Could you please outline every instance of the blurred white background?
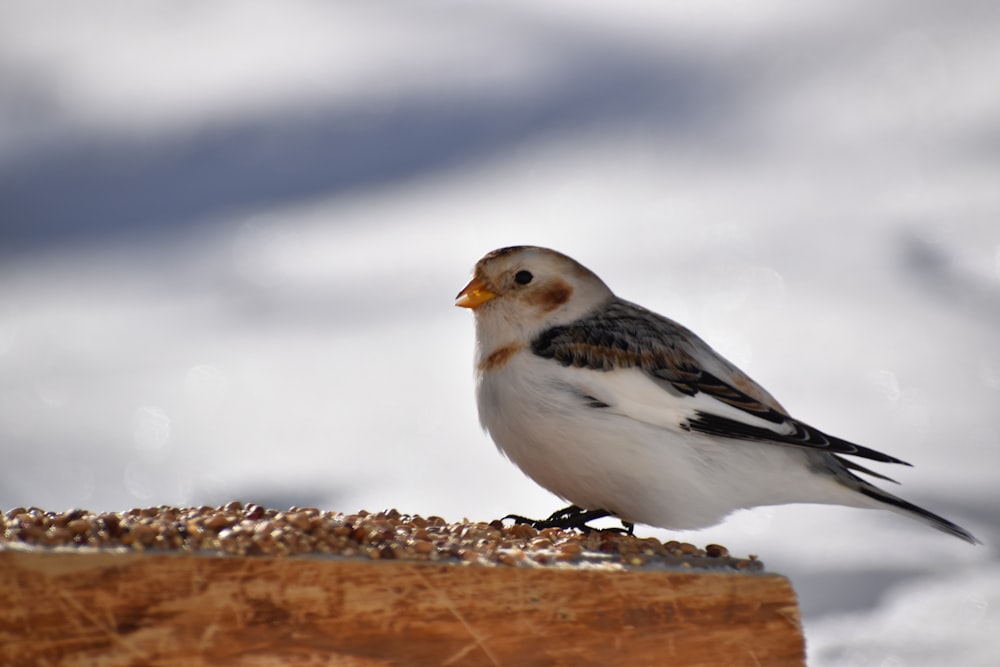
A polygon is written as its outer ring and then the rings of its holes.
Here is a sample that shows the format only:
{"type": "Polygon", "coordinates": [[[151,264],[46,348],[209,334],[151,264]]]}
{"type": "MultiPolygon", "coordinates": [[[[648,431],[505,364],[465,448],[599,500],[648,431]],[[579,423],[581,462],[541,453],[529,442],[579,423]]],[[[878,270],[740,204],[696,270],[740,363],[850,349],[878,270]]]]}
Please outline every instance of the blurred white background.
{"type": "Polygon", "coordinates": [[[0,5],[0,506],[121,510],[134,506],[218,504],[236,498],[275,506],[310,505],[346,511],[395,507],[404,512],[486,520],[511,512],[542,517],[562,505],[504,461],[478,426],[473,395],[471,315],[451,305],[478,257],[497,246],[526,243],[553,246],[592,268],[619,294],[687,324],[772,391],[794,414],[817,427],[911,461],[915,468],[882,470],[904,482],[899,493],[968,527],[987,544],[975,548],[889,513],[811,506],[765,508],[738,513],[719,527],[678,537],[760,555],[770,569],[789,575],[800,596],[812,665],[1000,665],[1000,198],[1000,5],[983,1],[702,3],[289,1],[39,3],[23,0],[0,5]]]}

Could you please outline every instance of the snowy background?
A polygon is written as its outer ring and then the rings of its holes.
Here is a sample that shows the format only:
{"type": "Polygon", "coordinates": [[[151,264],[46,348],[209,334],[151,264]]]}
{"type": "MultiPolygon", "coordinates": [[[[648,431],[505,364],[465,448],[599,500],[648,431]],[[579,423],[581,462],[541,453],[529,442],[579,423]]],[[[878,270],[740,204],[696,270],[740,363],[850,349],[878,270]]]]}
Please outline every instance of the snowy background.
{"type": "Polygon", "coordinates": [[[988,2],[616,2],[175,2],[38,3],[25,0],[0,5],[0,507],[119,509],[158,504],[217,504],[236,498],[273,505],[401,511],[483,521],[511,512],[541,517],[561,504],[504,461],[478,427],[473,395],[471,314],[451,305],[478,257],[495,247],[529,242],[558,248],[595,270],[621,295],[684,322],[767,387],[797,416],[823,429],[909,460],[915,468],[883,470],[903,481],[901,494],[965,525],[986,543],[976,548],[890,513],[811,506],[768,508],[739,513],[718,527],[679,537],[760,555],[770,569],[789,575],[801,599],[811,666],[1000,665],[1000,84],[1000,5],[988,2]]]}

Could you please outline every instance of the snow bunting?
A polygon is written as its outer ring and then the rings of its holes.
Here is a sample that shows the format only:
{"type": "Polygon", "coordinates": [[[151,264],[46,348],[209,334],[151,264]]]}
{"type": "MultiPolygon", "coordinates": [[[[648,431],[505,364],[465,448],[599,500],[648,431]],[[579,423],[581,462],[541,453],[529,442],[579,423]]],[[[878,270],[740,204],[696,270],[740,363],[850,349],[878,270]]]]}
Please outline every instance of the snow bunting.
{"type": "Polygon", "coordinates": [[[821,503],[893,510],[975,544],[979,540],[958,525],[874,486],[856,473],[892,481],[847,457],[908,465],[895,457],[828,435],[790,416],[774,397],[688,329],[667,318],[617,297],[597,275],[567,256],[541,247],[517,246],[491,251],[476,264],[473,278],[457,296],[456,305],[475,311],[477,396],[480,421],[500,450],[533,480],[573,505],[541,525],[581,526],[595,517],[613,515],[629,525],[636,522],[671,529],[696,529],[715,524],[735,509],[791,503],[821,503]]]}

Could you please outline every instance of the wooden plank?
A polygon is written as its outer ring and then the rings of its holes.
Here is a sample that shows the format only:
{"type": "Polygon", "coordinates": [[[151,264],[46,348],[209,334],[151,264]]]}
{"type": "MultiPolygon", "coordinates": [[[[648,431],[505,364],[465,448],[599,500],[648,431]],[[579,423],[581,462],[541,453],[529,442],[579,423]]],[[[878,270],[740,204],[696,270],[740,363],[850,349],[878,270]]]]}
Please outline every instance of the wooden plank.
{"type": "Polygon", "coordinates": [[[0,548],[0,665],[117,666],[295,665],[299,666],[478,665],[548,666],[615,665],[803,665],[804,649],[794,593],[786,578],[773,574],[675,568],[513,567],[355,558],[212,556],[188,553],[125,552],[0,548]]]}

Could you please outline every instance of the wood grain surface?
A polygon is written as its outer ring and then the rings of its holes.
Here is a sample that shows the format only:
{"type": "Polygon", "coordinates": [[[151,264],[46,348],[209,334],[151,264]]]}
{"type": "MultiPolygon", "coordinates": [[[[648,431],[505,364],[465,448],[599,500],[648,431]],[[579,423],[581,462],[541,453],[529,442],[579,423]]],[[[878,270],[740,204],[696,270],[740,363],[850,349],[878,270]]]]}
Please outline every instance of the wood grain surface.
{"type": "Polygon", "coordinates": [[[78,666],[339,665],[372,667],[390,665],[495,665],[532,667],[547,665],[803,665],[804,648],[794,594],[786,578],[772,574],[641,569],[612,571],[589,568],[533,568],[338,559],[249,557],[38,550],[0,550],[0,664],[78,666]]]}

